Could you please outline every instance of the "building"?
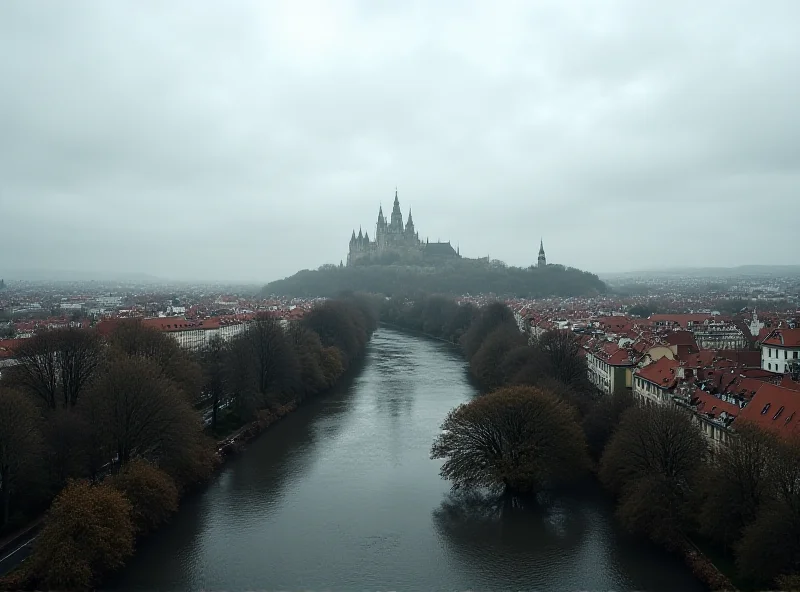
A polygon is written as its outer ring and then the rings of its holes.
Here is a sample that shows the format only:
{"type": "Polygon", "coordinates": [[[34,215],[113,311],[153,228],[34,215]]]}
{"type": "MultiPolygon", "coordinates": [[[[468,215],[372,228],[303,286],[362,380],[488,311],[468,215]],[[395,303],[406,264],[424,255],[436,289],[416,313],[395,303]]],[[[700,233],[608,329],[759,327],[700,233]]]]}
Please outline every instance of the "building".
{"type": "Polygon", "coordinates": [[[613,342],[608,342],[595,350],[586,353],[588,375],[590,380],[599,390],[608,395],[615,394],[631,390],[632,384],[632,372],[634,368],[634,362],[631,358],[628,350],[613,342]]]}
{"type": "Polygon", "coordinates": [[[733,350],[746,349],[749,345],[749,340],[742,330],[733,322],[718,315],[701,313],[694,313],[690,314],[655,314],[650,316],[648,320],[654,329],[673,331],[680,330],[690,331],[694,335],[697,345],[702,349],[720,349],[733,350]]]}
{"type": "Polygon", "coordinates": [[[460,251],[452,247],[449,241],[432,243],[427,240],[421,241],[417,232],[410,209],[407,221],[404,223],[396,190],[390,221],[385,219],[381,206],[379,210],[374,241],[360,229],[358,235],[352,231],[346,265],[351,266],[358,262],[363,263],[367,262],[388,264],[400,262],[413,264],[460,257],[460,251]]]}
{"type": "Polygon", "coordinates": [[[633,393],[644,402],[649,403],[665,404],[672,401],[672,392],[677,383],[677,371],[680,365],[679,361],[670,359],[665,356],[656,361],[636,371],[633,377],[633,393]]]}
{"type": "Polygon", "coordinates": [[[770,331],[761,343],[761,368],[768,371],[781,374],[788,373],[796,374],[800,373],[800,329],[794,329],[779,327],[770,331]]]}
{"type": "Polygon", "coordinates": [[[543,268],[547,266],[545,251],[543,245],[543,240],[540,240],[540,247],[538,255],[538,260],[537,265],[539,268],[543,268]]]}

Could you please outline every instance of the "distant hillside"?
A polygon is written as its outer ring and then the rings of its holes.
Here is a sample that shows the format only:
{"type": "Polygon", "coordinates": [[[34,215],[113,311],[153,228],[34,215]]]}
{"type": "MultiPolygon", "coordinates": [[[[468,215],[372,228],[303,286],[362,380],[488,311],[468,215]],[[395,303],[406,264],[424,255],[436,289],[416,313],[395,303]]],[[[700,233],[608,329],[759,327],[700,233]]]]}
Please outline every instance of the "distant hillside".
{"type": "Polygon", "coordinates": [[[634,277],[694,277],[698,278],[711,277],[719,278],[734,277],[787,277],[800,275],[800,265],[745,265],[747,266],[727,267],[685,268],[671,268],[659,270],[646,270],[616,273],[600,274],[601,277],[608,279],[622,279],[634,277]]]}
{"type": "Polygon", "coordinates": [[[560,265],[550,265],[542,269],[525,269],[495,265],[467,260],[457,260],[438,267],[384,266],[376,265],[338,268],[334,266],[324,266],[317,271],[303,270],[290,277],[269,283],[264,289],[266,295],[305,297],[329,297],[348,290],[394,295],[420,291],[431,293],[458,295],[467,294],[494,294],[500,296],[521,297],[571,296],[592,295],[606,292],[606,286],[596,275],[560,265]]]}

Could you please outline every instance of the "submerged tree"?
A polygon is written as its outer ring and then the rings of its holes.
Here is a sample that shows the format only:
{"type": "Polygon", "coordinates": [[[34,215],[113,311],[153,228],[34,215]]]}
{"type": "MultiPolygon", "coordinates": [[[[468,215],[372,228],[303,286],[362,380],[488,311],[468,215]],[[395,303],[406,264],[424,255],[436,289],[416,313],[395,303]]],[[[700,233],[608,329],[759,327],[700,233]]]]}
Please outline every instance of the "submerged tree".
{"type": "Polygon", "coordinates": [[[569,405],[549,393],[533,387],[508,387],[461,405],[449,413],[442,426],[442,431],[433,444],[430,458],[446,460],[441,469],[442,477],[451,481],[454,488],[471,487],[484,487],[521,492],[530,492],[573,478],[585,468],[587,461],[584,438],[575,418],[575,412],[569,405]]]}

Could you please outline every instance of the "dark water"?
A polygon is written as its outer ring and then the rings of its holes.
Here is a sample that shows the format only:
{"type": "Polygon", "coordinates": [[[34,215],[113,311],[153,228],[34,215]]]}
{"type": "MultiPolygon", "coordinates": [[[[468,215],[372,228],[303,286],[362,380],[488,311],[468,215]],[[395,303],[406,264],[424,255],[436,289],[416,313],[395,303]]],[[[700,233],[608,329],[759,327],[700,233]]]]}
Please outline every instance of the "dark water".
{"type": "Polygon", "coordinates": [[[476,395],[459,354],[446,345],[382,329],[373,337],[363,371],[338,392],[297,411],[262,435],[245,453],[228,465],[205,491],[188,499],[170,524],[143,543],[133,559],[108,587],[121,590],[477,590],[703,590],[680,561],[649,545],[625,537],[614,524],[608,502],[591,486],[582,494],[522,507],[477,497],[454,498],[438,475],[439,462],[429,460],[429,448],[447,411],[476,395]]]}

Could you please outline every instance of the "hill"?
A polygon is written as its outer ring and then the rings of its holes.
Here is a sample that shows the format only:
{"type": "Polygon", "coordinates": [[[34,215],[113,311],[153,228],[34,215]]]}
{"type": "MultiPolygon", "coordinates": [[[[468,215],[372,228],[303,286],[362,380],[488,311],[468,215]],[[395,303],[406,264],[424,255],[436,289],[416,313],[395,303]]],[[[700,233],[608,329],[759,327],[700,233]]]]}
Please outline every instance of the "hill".
{"type": "Polygon", "coordinates": [[[303,270],[287,278],[272,282],[264,287],[264,293],[270,295],[304,297],[332,297],[346,290],[394,295],[420,291],[431,293],[455,295],[472,294],[493,294],[499,296],[517,297],[576,296],[593,295],[606,292],[606,286],[596,275],[576,269],[557,265],[549,265],[544,268],[525,269],[469,260],[457,260],[433,267],[392,265],[386,266],[377,265],[346,267],[324,266],[317,270],[303,270]]]}

